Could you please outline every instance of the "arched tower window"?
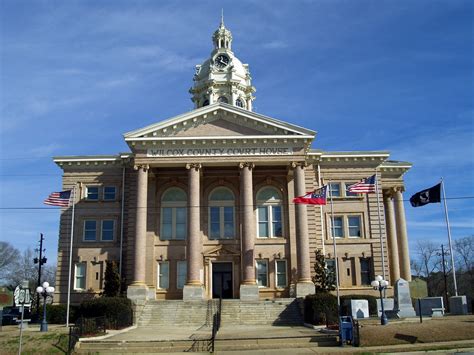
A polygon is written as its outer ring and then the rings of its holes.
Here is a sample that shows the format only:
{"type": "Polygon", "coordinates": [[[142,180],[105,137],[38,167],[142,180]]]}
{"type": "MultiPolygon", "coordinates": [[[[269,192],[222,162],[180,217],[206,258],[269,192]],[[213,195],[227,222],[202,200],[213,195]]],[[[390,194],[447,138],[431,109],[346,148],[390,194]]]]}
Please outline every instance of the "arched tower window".
{"type": "Polygon", "coordinates": [[[235,237],[235,197],[230,189],[223,187],[218,187],[211,192],[209,196],[209,239],[231,239],[235,237]]]}
{"type": "Polygon", "coordinates": [[[282,200],[280,192],[274,187],[267,186],[260,189],[257,195],[257,212],[258,238],[266,238],[283,237],[282,216],[282,200]]]}
{"type": "Polygon", "coordinates": [[[221,96],[218,98],[218,102],[227,103],[228,103],[228,101],[227,97],[223,96],[221,96]]]}
{"type": "Polygon", "coordinates": [[[161,207],[160,240],[182,240],[186,239],[187,229],[187,211],[186,207],[187,201],[187,195],[183,189],[175,187],[173,187],[166,190],[163,194],[161,200],[161,207]]]}
{"type": "Polygon", "coordinates": [[[209,104],[209,100],[207,99],[205,99],[202,106],[208,106],[209,104]]]}
{"type": "Polygon", "coordinates": [[[240,98],[237,98],[235,104],[237,106],[243,108],[245,107],[244,101],[240,98]]]}

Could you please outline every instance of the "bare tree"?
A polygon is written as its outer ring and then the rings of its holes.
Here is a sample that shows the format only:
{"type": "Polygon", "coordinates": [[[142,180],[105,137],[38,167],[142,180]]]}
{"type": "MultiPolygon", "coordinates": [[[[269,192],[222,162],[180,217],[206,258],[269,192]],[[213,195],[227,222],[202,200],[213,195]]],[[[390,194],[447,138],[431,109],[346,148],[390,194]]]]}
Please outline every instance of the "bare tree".
{"type": "Polygon", "coordinates": [[[454,243],[453,248],[455,252],[455,255],[457,263],[457,268],[461,271],[468,272],[472,272],[474,268],[474,235],[473,235],[458,239],[454,243]]]}
{"type": "Polygon", "coordinates": [[[19,250],[9,243],[8,242],[0,241],[0,281],[5,282],[8,274],[15,270],[17,262],[20,258],[20,254],[19,250]]]}
{"type": "Polygon", "coordinates": [[[415,253],[418,257],[418,260],[420,272],[423,276],[428,277],[432,273],[438,270],[441,265],[441,261],[439,253],[439,247],[431,241],[427,240],[421,240],[416,243],[415,253]]]}

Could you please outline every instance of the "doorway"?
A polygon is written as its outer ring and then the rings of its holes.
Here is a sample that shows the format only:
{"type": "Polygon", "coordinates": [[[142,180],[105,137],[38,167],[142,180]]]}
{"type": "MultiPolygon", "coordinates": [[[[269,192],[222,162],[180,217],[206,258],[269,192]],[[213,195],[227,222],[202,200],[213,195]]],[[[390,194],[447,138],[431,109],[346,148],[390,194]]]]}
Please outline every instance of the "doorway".
{"type": "Polygon", "coordinates": [[[232,262],[218,262],[216,263],[212,263],[212,298],[217,298],[221,297],[224,299],[233,299],[233,289],[232,266],[232,262]]]}

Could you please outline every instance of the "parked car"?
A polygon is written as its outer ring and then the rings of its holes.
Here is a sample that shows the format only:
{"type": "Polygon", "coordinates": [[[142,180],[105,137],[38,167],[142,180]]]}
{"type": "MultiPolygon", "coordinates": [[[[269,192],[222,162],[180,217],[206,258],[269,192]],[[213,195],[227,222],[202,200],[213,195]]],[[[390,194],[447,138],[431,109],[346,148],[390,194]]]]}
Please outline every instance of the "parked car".
{"type": "MultiPolygon", "coordinates": [[[[2,313],[2,325],[16,325],[21,319],[21,312],[19,307],[16,307],[10,306],[8,307],[4,307],[2,313]]],[[[31,318],[30,309],[26,306],[25,309],[23,317],[26,320],[31,318]]]]}

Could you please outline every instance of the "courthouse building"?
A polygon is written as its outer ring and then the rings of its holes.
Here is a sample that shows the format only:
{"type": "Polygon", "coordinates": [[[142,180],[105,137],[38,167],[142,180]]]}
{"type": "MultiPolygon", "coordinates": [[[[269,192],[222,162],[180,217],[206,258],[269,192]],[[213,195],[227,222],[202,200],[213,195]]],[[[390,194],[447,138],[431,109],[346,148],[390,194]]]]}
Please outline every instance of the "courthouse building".
{"type": "MultiPolygon", "coordinates": [[[[300,297],[313,292],[315,250],[321,250],[330,264],[338,263],[341,293],[371,293],[370,281],[378,274],[385,275],[392,285],[399,278],[411,280],[406,227],[402,193],[404,189],[403,175],[412,165],[408,163],[390,160],[388,151],[326,151],[314,148],[317,144],[315,127],[305,128],[254,112],[252,108],[255,97],[249,67],[238,59],[232,50],[232,35],[222,22],[212,37],[214,47],[208,59],[197,66],[190,92],[194,110],[124,134],[130,152],[107,156],[61,156],[53,159],[63,171],[63,188],[76,190],[72,260],[71,302],[76,303],[93,293],[100,293],[104,285],[105,262],[110,259],[118,263],[129,297],[139,299],[207,299],[219,297],[247,300],[287,297],[300,297]],[[293,198],[324,185],[329,184],[333,199],[333,229],[330,206],[294,205],[293,198]],[[354,194],[347,191],[346,187],[375,173],[377,177],[378,193],[354,194]],[[337,244],[337,256],[333,252],[333,233],[337,244]]],[[[65,303],[67,292],[72,208],[68,207],[61,214],[57,278],[57,300],[65,303]]]]}

